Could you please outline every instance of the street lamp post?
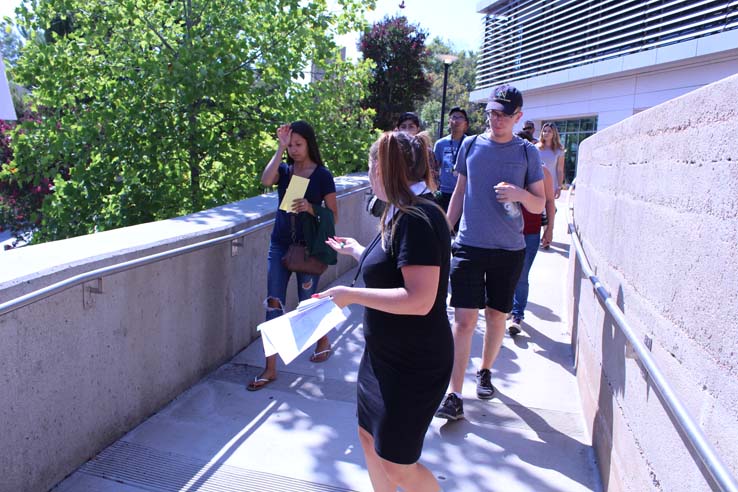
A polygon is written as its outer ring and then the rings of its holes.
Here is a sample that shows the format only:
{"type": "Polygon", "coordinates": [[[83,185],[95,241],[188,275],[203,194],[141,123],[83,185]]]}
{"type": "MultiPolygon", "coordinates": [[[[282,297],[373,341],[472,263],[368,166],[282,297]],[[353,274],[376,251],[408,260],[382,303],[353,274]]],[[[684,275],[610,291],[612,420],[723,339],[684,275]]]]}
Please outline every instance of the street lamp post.
{"type": "Polygon", "coordinates": [[[443,62],[444,66],[444,70],[443,87],[442,96],[441,115],[438,136],[439,139],[443,137],[443,129],[445,110],[446,98],[448,71],[450,64],[454,62],[458,57],[453,55],[447,54],[441,54],[436,57],[443,62]]]}

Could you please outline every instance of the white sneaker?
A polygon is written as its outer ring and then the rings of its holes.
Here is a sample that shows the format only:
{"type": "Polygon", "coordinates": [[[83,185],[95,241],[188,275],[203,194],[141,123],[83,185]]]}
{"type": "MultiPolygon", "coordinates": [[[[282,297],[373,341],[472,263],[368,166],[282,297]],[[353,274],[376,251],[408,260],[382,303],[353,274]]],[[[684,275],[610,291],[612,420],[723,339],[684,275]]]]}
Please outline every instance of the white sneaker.
{"type": "Polygon", "coordinates": [[[508,331],[511,336],[515,336],[519,334],[522,330],[521,329],[522,320],[519,318],[513,318],[509,326],[508,327],[508,331]]]}

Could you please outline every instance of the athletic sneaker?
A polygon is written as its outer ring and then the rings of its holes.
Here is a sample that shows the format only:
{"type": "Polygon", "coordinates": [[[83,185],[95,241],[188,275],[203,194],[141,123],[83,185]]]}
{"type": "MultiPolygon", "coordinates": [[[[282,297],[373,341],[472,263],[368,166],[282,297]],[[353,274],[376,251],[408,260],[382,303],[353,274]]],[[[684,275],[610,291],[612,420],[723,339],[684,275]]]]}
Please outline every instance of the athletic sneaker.
{"type": "Polygon", "coordinates": [[[443,418],[454,421],[464,418],[463,405],[463,401],[453,393],[449,393],[446,397],[441,406],[434,415],[439,418],[443,418]]]}
{"type": "Polygon", "coordinates": [[[515,336],[519,334],[521,331],[521,326],[522,322],[521,318],[515,317],[514,317],[511,322],[508,328],[509,333],[511,336],[515,336]]]}
{"type": "Polygon", "coordinates": [[[477,397],[481,399],[486,400],[493,398],[495,391],[495,389],[491,382],[491,371],[488,369],[482,369],[477,372],[477,387],[476,391],[477,393],[477,397]]]}

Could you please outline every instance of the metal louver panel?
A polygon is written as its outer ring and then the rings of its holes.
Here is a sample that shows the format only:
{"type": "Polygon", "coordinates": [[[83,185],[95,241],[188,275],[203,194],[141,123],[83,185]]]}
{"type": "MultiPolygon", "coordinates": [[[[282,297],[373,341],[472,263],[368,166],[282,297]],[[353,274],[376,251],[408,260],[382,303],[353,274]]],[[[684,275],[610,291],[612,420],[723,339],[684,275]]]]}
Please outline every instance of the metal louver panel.
{"type": "Polygon", "coordinates": [[[507,80],[519,80],[652,49],[738,28],[738,1],[633,0],[589,1],[565,0],[514,0],[506,2],[496,2],[497,7],[486,14],[484,21],[484,40],[477,66],[476,89],[482,89],[495,86],[507,80]]]}

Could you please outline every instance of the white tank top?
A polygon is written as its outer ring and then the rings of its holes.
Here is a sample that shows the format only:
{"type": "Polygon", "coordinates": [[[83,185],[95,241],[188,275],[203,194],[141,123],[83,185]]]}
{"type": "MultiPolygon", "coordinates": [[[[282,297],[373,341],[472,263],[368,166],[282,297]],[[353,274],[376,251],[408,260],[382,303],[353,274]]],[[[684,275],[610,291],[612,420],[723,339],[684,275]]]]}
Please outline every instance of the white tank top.
{"type": "Polygon", "coordinates": [[[537,147],[542,160],[545,167],[548,169],[552,176],[555,189],[559,190],[560,178],[557,174],[557,166],[556,164],[559,157],[563,154],[563,150],[559,149],[554,150],[547,147],[543,149],[537,147]]]}

